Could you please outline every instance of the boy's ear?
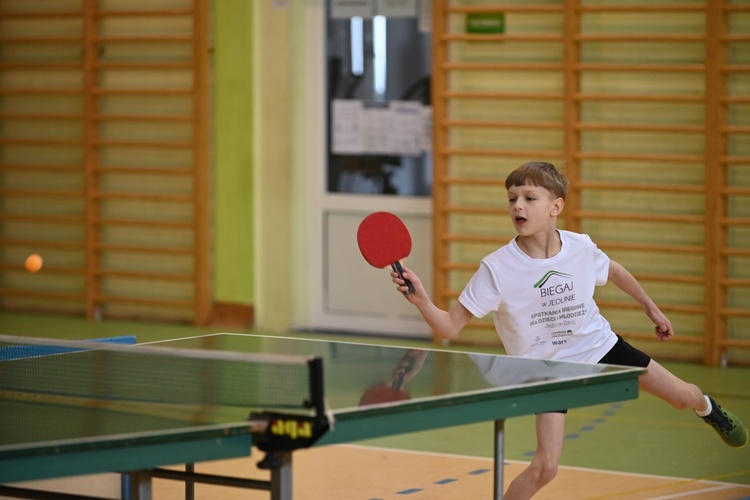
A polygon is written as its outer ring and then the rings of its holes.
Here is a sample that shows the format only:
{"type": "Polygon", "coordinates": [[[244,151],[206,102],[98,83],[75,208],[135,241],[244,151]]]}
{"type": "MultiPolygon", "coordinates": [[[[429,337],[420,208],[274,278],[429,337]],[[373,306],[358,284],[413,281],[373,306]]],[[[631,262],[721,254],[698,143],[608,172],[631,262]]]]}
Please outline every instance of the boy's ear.
{"type": "Polygon", "coordinates": [[[553,205],[551,215],[556,216],[560,215],[560,214],[563,210],[565,202],[562,198],[558,197],[554,202],[553,205]]]}

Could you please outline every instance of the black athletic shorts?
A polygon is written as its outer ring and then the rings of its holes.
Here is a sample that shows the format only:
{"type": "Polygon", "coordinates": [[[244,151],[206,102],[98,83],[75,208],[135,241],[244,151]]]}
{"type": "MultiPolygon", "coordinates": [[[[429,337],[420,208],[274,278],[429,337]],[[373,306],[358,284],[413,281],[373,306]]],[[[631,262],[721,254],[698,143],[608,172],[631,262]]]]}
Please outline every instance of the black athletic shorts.
{"type": "MultiPolygon", "coordinates": [[[[646,368],[650,362],[651,358],[646,354],[627,343],[620,335],[617,335],[617,342],[597,364],[607,364],[629,366],[646,368]]],[[[567,410],[550,411],[550,413],[562,413],[566,414],[567,410]]]]}
{"type": "Polygon", "coordinates": [[[629,366],[646,368],[652,359],[646,354],[627,343],[621,336],[617,335],[617,342],[603,358],[597,363],[602,364],[608,364],[629,366]]]}

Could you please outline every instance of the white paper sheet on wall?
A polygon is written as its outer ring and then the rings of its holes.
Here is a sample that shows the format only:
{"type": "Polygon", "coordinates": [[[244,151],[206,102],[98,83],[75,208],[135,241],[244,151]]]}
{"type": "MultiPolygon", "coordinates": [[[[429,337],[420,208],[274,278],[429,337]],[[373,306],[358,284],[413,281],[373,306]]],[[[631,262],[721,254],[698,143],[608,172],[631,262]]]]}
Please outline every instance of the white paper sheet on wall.
{"type": "Polygon", "coordinates": [[[339,154],[360,154],[363,152],[362,143],[362,117],[364,109],[361,101],[355,100],[332,100],[332,133],[331,144],[332,152],[339,154]]]}
{"type": "Polygon", "coordinates": [[[404,101],[370,102],[358,100],[332,100],[332,135],[331,144],[332,152],[336,154],[382,154],[400,156],[418,156],[431,148],[431,110],[416,101],[404,101]]]}
{"type": "Polygon", "coordinates": [[[393,125],[388,135],[390,140],[389,146],[396,155],[403,156],[417,156],[421,154],[423,150],[422,140],[423,138],[423,122],[422,107],[421,103],[413,101],[394,101],[391,107],[392,121],[393,125]]]}

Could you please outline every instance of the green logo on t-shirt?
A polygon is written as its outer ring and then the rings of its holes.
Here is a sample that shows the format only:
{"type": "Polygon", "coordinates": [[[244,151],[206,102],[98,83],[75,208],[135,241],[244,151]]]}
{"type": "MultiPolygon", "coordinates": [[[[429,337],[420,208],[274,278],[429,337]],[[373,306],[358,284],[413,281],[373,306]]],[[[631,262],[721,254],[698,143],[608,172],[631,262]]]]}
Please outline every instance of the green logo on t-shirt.
{"type": "Polygon", "coordinates": [[[572,275],[567,274],[552,270],[546,273],[538,282],[534,284],[534,288],[539,288],[545,285],[546,282],[553,276],[557,276],[567,278],[572,278],[572,275]]]}

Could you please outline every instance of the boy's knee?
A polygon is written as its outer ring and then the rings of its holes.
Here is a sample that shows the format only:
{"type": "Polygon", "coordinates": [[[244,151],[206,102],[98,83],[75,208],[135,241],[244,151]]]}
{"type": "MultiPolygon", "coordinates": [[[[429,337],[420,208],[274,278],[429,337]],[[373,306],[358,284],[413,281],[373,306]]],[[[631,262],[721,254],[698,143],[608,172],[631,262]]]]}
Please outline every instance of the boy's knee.
{"type": "Polygon", "coordinates": [[[533,472],[535,480],[539,487],[542,487],[550,483],[556,476],[558,472],[558,465],[556,462],[548,460],[541,460],[536,463],[532,463],[530,467],[533,472]]]}
{"type": "Polygon", "coordinates": [[[686,386],[675,399],[671,402],[674,407],[679,410],[685,410],[694,408],[696,401],[701,401],[703,398],[703,393],[695,384],[686,384],[686,386]]]}

